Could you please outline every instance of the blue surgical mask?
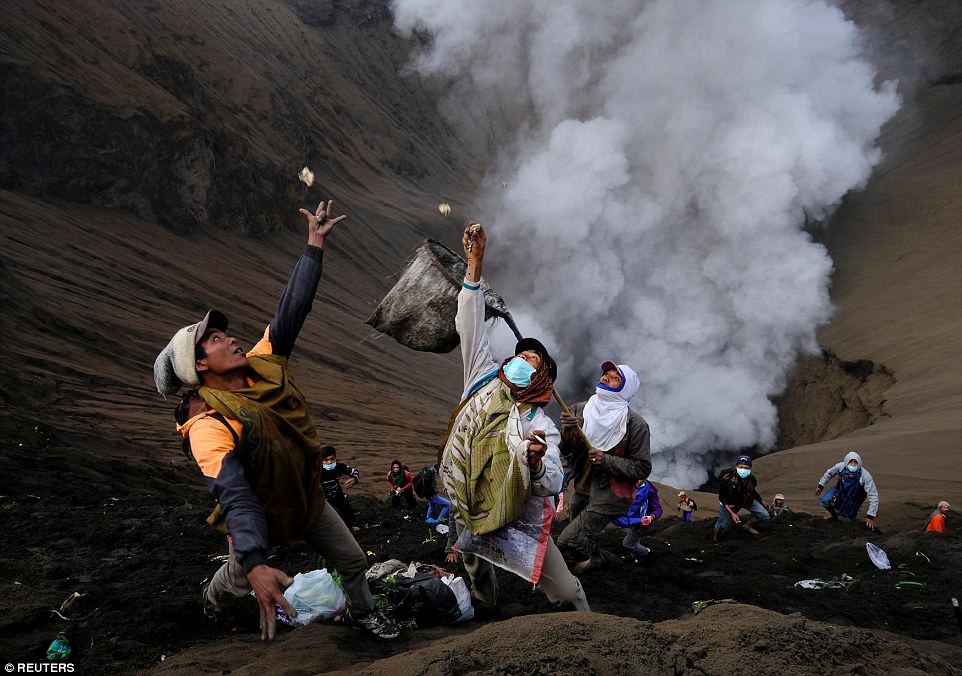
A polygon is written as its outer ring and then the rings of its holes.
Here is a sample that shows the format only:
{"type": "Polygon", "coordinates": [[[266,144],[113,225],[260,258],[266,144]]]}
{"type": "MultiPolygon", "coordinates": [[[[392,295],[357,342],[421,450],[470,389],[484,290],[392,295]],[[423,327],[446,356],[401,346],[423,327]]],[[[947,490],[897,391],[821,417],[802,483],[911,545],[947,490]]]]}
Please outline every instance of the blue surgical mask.
{"type": "Polygon", "coordinates": [[[336,461],[335,463],[327,464],[323,464],[323,469],[330,471],[334,470],[336,467],[336,461]]]}
{"type": "Polygon", "coordinates": [[[846,471],[853,473],[859,470],[858,465],[848,465],[846,469],[848,470],[846,471]]]}
{"type": "Polygon", "coordinates": [[[751,469],[737,468],[736,469],[737,474],[741,478],[747,478],[751,473],[751,469]]]}
{"type": "Polygon", "coordinates": [[[513,357],[503,368],[504,375],[511,383],[519,387],[527,387],[531,382],[531,377],[537,371],[526,360],[520,357],[513,357]]]}

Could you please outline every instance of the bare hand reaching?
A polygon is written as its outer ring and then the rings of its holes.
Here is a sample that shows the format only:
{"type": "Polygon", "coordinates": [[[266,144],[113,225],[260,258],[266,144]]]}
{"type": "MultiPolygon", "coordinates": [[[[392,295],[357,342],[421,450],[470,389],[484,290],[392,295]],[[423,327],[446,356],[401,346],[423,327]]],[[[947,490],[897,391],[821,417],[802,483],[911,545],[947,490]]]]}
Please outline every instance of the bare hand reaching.
{"type": "Polygon", "coordinates": [[[309,229],[308,244],[322,248],[325,240],[336,224],[346,219],[348,215],[343,215],[336,217],[333,216],[333,200],[328,200],[326,204],[323,200],[319,204],[315,212],[313,213],[303,208],[299,210],[307,218],[309,229]]]}
{"type": "Polygon", "coordinates": [[[274,640],[276,631],[276,621],[275,606],[279,606],[291,617],[297,617],[297,612],[283,595],[283,590],[293,582],[292,578],[282,571],[264,564],[256,565],[246,576],[253,589],[259,606],[261,635],[262,640],[274,640]]]}

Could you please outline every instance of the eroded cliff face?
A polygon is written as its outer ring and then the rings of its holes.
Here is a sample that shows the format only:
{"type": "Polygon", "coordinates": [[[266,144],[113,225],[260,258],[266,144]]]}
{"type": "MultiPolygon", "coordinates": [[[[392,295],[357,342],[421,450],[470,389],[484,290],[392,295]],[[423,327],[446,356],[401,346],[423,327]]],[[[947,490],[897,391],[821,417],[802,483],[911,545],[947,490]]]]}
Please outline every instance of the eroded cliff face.
{"type": "Polygon", "coordinates": [[[393,34],[386,0],[317,3],[298,0],[224,4],[173,0],[142,5],[119,2],[21,3],[5,8],[0,33],[4,46],[0,110],[0,187],[33,196],[118,208],[186,233],[203,223],[255,235],[292,222],[290,204],[303,198],[306,190],[293,179],[303,164],[314,169],[320,194],[377,189],[388,204],[418,186],[458,183],[469,164],[419,83],[399,76],[409,47],[393,34]]]}
{"type": "Polygon", "coordinates": [[[885,393],[895,382],[895,375],[883,365],[877,365],[870,360],[844,361],[827,349],[821,355],[804,357],[799,360],[790,377],[784,393],[774,400],[779,412],[779,425],[776,449],[783,449],[836,439],[847,433],[873,424],[884,415],[885,393]]]}
{"type": "Polygon", "coordinates": [[[950,408],[959,371],[957,367],[958,341],[948,339],[958,315],[945,305],[946,294],[933,290],[957,280],[957,247],[946,214],[956,212],[962,169],[958,163],[960,115],[962,108],[962,42],[957,38],[962,19],[962,4],[954,2],[877,2],[870,0],[846,0],[838,5],[859,27],[878,72],[877,81],[896,80],[904,103],[898,115],[885,126],[880,142],[884,157],[865,190],[850,195],[825,226],[815,226],[813,234],[827,246],[835,264],[832,295],[838,309],[831,323],[819,333],[822,354],[800,357],[781,396],[773,400],[779,411],[779,432],[776,446],[778,450],[833,440],[891,417],[908,416],[930,416],[933,411],[950,408]],[[904,400],[898,384],[912,395],[904,400]]]}

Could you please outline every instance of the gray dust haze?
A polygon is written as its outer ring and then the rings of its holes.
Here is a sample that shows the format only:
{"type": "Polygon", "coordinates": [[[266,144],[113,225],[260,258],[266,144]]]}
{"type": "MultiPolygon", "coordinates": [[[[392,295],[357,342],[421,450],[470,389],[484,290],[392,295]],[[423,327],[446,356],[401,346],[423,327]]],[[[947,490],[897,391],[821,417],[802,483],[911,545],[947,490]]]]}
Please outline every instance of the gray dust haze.
{"type": "MultiPolygon", "coordinates": [[[[413,57],[411,70],[448,88],[443,111],[463,129],[467,143],[487,142],[500,150],[469,215],[485,223],[491,239],[485,276],[506,299],[524,333],[541,337],[559,356],[560,386],[581,400],[591,394],[600,363],[608,358],[634,366],[643,384],[632,404],[652,424],[653,477],[686,488],[704,483],[713,450],[772,445],[777,415],[772,403],[798,353],[817,350],[815,330],[830,318],[829,280],[833,261],[803,228],[829,214],[848,191],[862,187],[881,157],[874,141],[900,104],[895,82],[876,82],[855,25],[830,3],[798,0],[663,0],[644,2],[396,0],[394,7],[397,30],[431,35],[423,50],[413,57]]],[[[499,329],[495,344],[498,357],[512,350],[509,332],[499,329]]]]}

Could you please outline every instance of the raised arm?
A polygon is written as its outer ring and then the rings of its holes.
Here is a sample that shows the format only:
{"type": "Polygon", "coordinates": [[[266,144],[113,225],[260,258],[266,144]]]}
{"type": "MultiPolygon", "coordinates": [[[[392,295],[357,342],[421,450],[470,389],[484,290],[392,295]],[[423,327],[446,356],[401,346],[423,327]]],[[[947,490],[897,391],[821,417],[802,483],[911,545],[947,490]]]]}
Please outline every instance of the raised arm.
{"type": "Polygon", "coordinates": [[[481,275],[486,239],[486,233],[480,225],[472,235],[471,231],[473,226],[469,225],[465,230],[462,239],[467,265],[467,270],[458,299],[458,308],[455,322],[457,331],[461,340],[464,386],[462,401],[471,391],[477,381],[497,370],[498,366],[492,355],[485,325],[485,308],[484,295],[481,289],[481,275]]]}
{"type": "Polygon", "coordinates": [[[305,320],[311,309],[321,275],[324,243],[336,224],[346,219],[346,215],[333,217],[333,199],[319,204],[315,212],[300,208],[300,213],[305,215],[308,225],[308,236],[307,249],[297,262],[287,285],[280,296],[276,313],[270,324],[269,335],[272,353],[289,357],[305,320]]]}

